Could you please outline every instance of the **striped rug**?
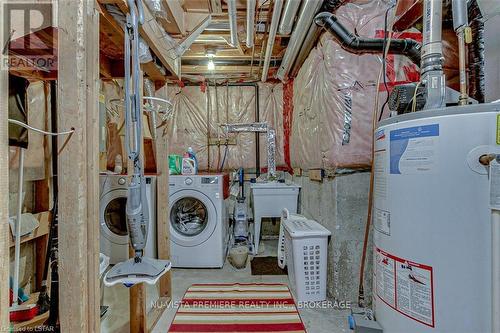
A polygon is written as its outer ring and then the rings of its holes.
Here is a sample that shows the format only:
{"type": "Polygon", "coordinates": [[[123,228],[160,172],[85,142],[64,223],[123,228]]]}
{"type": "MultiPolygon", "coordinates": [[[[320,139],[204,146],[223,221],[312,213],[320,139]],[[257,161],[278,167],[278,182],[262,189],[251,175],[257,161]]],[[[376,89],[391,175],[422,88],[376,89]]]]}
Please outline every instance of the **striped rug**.
{"type": "Polygon", "coordinates": [[[169,332],[284,332],[293,333],[306,332],[288,286],[281,284],[195,284],[188,288],[179,308],[170,327],[169,332]]]}

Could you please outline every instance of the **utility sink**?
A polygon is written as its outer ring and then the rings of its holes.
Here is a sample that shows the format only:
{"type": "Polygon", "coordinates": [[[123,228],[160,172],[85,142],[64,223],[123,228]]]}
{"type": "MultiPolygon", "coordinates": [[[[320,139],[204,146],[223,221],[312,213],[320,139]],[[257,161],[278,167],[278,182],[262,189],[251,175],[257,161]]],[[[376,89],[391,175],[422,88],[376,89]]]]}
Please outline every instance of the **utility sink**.
{"type": "Polygon", "coordinates": [[[254,227],[254,254],[257,254],[259,246],[260,240],[261,222],[262,218],[277,217],[281,217],[282,209],[287,208],[290,213],[297,213],[298,201],[298,197],[300,189],[299,185],[292,183],[268,182],[261,182],[252,184],[251,185],[251,193],[253,205],[254,227]]]}

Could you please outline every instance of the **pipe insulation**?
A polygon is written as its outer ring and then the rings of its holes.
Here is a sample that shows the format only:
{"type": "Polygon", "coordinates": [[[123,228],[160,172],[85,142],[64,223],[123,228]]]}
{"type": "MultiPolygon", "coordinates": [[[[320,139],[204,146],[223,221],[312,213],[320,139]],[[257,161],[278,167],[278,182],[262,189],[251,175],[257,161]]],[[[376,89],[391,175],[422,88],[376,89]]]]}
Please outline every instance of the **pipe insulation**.
{"type": "MultiPolygon", "coordinates": [[[[325,28],[331,33],[342,48],[349,52],[357,54],[368,53],[382,53],[384,48],[384,38],[368,38],[360,37],[348,31],[344,25],[342,25],[334,15],[328,12],[322,12],[316,16],[314,20],[317,25],[325,28]]],[[[407,56],[411,61],[420,66],[421,62],[421,45],[417,41],[410,39],[392,39],[389,48],[389,54],[398,54],[407,56]]]]}
{"type": "Polygon", "coordinates": [[[279,21],[283,4],[283,0],[275,0],[271,23],[268,36],[266,49],[263,68],[261,80],[262,82],[266,82],[268,74],[271,59],[272,55],[279,21]]]}
{"type": "Polygon", "coordinates": [[[426,103],[423,110],[436,109],[441,108],[445,106],[446,88],[446,82],[443,70],[444,56],[443,58],[442,35],[442,22],[443,14],[442,12],[443,0],[424,0],[423,9],[423,39],[422,50],[421,77],[421,82],[424,86],[426,91],[426,103]]]}

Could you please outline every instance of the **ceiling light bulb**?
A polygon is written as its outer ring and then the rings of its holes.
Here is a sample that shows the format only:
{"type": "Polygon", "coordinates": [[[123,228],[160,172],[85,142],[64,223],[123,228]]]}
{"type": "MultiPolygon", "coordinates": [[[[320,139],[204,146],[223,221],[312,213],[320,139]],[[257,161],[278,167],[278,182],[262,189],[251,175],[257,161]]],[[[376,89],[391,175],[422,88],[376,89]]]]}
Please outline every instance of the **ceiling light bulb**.
{"type": "Polygon", "coordinates": [[[211,49],[207,50],[206,51],[206,57],[211,58],[215,57],[216,55],[216,51],[214,50],[209,50],[211,49]]]}
{"type": "Polygon", "coordinates": [[[208,66],[208,70],[212,71],[215,70],[215,65],[213,61],[211,60],[209,60],[208,63],[207,68],[208,66]]]}

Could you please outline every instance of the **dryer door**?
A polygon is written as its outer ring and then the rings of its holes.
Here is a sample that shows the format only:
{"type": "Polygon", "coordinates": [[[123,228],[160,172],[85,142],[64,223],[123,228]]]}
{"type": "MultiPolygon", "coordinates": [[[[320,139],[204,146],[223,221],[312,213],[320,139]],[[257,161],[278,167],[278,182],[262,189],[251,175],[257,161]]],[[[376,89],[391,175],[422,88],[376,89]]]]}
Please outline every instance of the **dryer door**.
{"type": "Polygon", "coordinates": [[[126,212],[127,190],[121,189],[108,192],[100,198],[100,224],[101,234],[112,243],[125,245],[128,244],[128,235],[126,217],[126,212]]]}
{"type": "Polygon", "coordinates": [[[172,241],[181,246],[190,247],[199,245],[208,240],[212,235],[215,229],[217,221],[217,213],[215,207],[208,197],[201,192],[194,190],[181,190],[174,193],[170,196],[170,232],[172,241]]]}

